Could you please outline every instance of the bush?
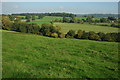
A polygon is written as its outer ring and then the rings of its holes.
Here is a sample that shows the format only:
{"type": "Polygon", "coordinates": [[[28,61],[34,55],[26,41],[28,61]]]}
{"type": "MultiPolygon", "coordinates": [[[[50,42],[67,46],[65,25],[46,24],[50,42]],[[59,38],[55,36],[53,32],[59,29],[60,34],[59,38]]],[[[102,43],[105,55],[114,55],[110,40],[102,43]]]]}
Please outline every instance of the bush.
{"type": "Polygon", "coordinates": [[[78,30],[76,37],[76,38],[80,39],[82,37],[83,33],[83,31],[82,30],[78,30]]]}
{"type": "Polygon", "coordinates": [[[57,36],[60,38],[65,38],[65,34],[62,34],[62,33],[57,36]]]}
{"type": "Polygon", "coordinates": [[[75,34],[75,31],[73,30],[69,30],[69,32],[64,36],[67,38],[74,38],[75,34]]]}
{"type": "Polygon", "coordinates": [[[111,41],[109,42],[114,41],[109,33],[107,34],[103,37],[104,42],[105,41],[111,41]]]}
{"type": "Polygon", "coordinates": [[[83,39],[88,39],[89,35],[89,33],[85,32],[82,33],[84,34],[80,37],[83,39]]]}
{"type": "Polygon", "coordinates": [[[58,35],[61,34],[61,30],[60,32],[61,28],[57,26],[53,26],[52,24],[42,24],[40,31],[44,36],[51,36],[51,33],[57,33],[58,35]]]}
{"type": "Polygon", "coordinates": [[[101,40],[103,40],[103,39],[105,35],[105,33],[99,32],[98,34],[101,40]]]}
{"type": "Polygon", "coordinates": [[[57,38],[58,36],[58,34],[56,33],[51,33],[51,37],[57,38]]]}
{"type": "Polygon", "coordinates": [[[95,34],[91,34],[90,36],[89,34],[89,39],[91,40],[95,40],[100,41],[101,39],[99,35],[95,34]]]}

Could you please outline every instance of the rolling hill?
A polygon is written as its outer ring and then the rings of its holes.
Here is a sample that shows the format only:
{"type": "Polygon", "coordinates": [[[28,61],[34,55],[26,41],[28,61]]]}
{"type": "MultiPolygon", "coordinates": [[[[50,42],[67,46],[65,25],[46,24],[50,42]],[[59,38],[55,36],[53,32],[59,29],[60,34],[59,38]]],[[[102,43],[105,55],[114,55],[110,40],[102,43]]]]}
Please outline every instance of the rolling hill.
{"type": "Polygon", "coordinates": [[[3,63],[3,72],[2,74],[3,78],[118,78],[118,60],[119,62],[118,53],[118,43],[114,42],[104,42],[96,41],[72,39],[61,38],[63,39],[57,38],[51,38],[38,35],[21,33],[12,31],[7,31],[3,30],[2,37],[2,49],[3,63]]]}

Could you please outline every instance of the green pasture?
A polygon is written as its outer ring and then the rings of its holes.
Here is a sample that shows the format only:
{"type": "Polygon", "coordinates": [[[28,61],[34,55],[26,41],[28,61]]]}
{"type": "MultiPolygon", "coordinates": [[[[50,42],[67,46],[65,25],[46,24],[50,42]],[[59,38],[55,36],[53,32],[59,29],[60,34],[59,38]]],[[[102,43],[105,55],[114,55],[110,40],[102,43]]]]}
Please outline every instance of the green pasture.
{"type": "Polygon", "coordinates": [[[112,79],[113,78],[118,78],[118,64],[119,60],[118,55],[118,43],[114,42],[104,42],[87,40],[77,39],[55,38],[45,37],[38,35],[21,33],[17,32],[9,31],[3,31],[2,34],[2,77],[5,78],[85,78],[108,78],[112,79]]]}
{"type": "Polygon", "coordinates": [[[46,16],[41,19],[37,19],[33,21],[29,22],[32,23],[36,23],[41,26],[41,24],[46,23],[50,23],[50,21],[57,19],[62,19],[64,17],[56,17],[50,16],[46,16]]]}
{"type": "Polygon", "coordinates": [[[66,33],[70,30],[73,30],[78,31],[79,29],[84,30],[87,32],[91,31],[98,32],[110,33],[113,32],[117,33],[118,32],[118,28],[112,27],[103,26],[91,25],[87,23],[82,24],[78,23],[54,23],[54,25],[56,25],[60,26],[63,32],[66,33]]]}

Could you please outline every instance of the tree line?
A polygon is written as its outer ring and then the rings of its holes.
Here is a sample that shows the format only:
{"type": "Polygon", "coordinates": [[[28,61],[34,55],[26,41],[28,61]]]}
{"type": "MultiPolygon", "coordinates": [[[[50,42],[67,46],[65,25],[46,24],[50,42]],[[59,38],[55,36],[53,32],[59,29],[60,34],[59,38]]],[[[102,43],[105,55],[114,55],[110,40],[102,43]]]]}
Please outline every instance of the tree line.
{"type": "Polygon", "coordinates": [[[17,20],[11,21],[9,17],[7,16],[3,16],[2,21],[2,29],[7,30],[15,31],[19,32],[28,33],[36,34],[50,37],[59,38],[71,38],[82,39],[86,39],[100,41],[104,41],[119,42],[120,40],[120,35],[119,37],[120,33],[106,33],[106,34],[101,32],[97,33],[93,32],[94,31],[87,32],[80,30],[76,31],[78,32],[76,34],[74,30],[70,30],[66,33],[68,34],[63,34],[60,27],[58,26],[54,26],[56,25],[46,23],[41,25],[41,28],[38,24],[32,23],[22,22],[19,20],[17,20]]]}
{"type": "Polygon", "coordinates": [[[118,19],[114,17],[110,17],[110,16],[106,18],[102,18],[98,19],[94,18],[94,16],[89,16],[85,18],[87,19],[78,19],[78,18],[74,16],[75,17],[63,17],[63,19],[56,19],[52,22],[57,22],[70,23],[78,23],[85,24],[83,23],[88,22],[90,24],[97,25],[97,23],[107,23],[109,24],[98,24],[101,26],[108,26],[120,28],[120,24],[116,24],[119,23],[120,23],[120,19],[118,19]],[[112,23],[111,26],[109,23],[112,23]]]}
{"type": "Polygon", "coordinates": [[[77,16],[75,14],[69,13],[22,13],[18,14],[13,14],[11,15],[20,16],[28,16],[26,15],[35,16],[40,16],[38,15],[43,16],[57,16],[64,17],[68,17],[77,16]]]}

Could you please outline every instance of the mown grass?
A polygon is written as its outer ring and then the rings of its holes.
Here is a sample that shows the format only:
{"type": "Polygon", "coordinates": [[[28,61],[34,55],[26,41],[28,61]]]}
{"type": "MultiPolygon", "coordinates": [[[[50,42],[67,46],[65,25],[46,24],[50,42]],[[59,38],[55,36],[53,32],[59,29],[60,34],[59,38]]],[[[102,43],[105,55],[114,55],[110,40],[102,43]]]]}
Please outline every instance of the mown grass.
{"type": "Polygon", "coordinates": [[[26,34],[22,33],[14,32],[3,31],[2,42],[3,70],[3,75],[2,73],[3,78],[118,78],[118,60],[119,62],[118,53],[118,43],[112,42],[103,42],[86,40],[70,39],[50,38],[32,34],[26,34]]]}
{"type": "Polygon", "coordinates": [[[120,28],[111,27],[103,26],[91,25],[87,23],[82,24],[78,23],[54,23],[54,25],[57,25],[61,27],[63,32],[66,33],[70,30],[72,29],[73,30],[78,31],[79,29],[84,30],[87,32],[91,31],[98,32],[102,32],[107,33],[116,32],[114,33],[118,32],[118,29],[120,28]]]}

